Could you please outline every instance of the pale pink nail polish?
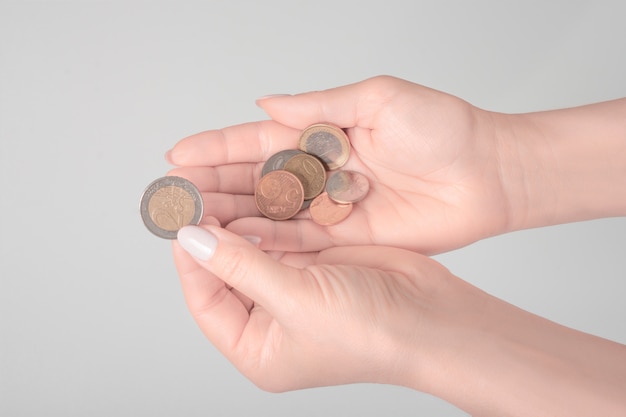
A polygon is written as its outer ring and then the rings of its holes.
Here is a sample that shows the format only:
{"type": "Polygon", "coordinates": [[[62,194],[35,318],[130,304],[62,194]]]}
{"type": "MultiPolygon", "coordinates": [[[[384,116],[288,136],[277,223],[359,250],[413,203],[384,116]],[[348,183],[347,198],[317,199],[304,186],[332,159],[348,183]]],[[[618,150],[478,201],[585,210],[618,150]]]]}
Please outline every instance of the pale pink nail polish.
{"type": "Polygon", "coordinates": [[[165,154],[165,158],[166,162],[172,165],[174,165],[173,161],[172,160],[172,150],[168,150],[165,154]]]}
{"type": "Polygon", "coordinates": [[[196,258],[202,260],[207,261],[211,259],[215,251],[218,242],[215,236],[203,228],[196,226],[185,226],[178,231],[177,236],[178,241],[183,248],[191,255],[196,258]]]}
{"type": "Polygon", "coordinates": [[[258,248],[259,247],[261,242],[261,238],[257,236],[249,235],[243,235],[242,237],[252,244],[254,246],[258,248]]]}
{"type": "Polygon", "coordinates": [[[292,96],[289,94],[272,94],[268,95],[265,95],[260,97],[256,99],[257,102],[263,100],[273,98],[281,97],[292,96]]]}

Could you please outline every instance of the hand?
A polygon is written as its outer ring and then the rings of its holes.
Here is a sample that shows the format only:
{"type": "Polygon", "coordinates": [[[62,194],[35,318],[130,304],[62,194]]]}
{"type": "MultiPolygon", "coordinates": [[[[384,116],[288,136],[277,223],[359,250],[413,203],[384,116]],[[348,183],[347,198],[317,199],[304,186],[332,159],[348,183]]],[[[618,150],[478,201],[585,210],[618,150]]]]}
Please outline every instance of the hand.
{"type": "Polygon", "coordinates": [[[261,236],[263,249],[287,251],[316,251],[336,245],[358,245],[379,244],[400,247],[427,253],[435,253],[459,247],[506,230],[508,221],[508,197],[501,182],[498,149],[494,136],[491,114],[449,95],[391,77],[378,77],[359,83],[326,91],[289,96],[260,99],[258,103],[274,120],[246,124],[200,133],[180,141],[168,155],[168,160],[181,166],[170,173],[188,178],[203,191],[208,215],[215,216],[233,232],[261,236]],[[261,217],[255,206],[253,194],[264,161],[280,150],[297,148],[298,137],[306,126],[319,122],[329,122],[346,129],[352,145],[350,159],[343,168],[366,174],[371,184],[369,195],[355,206],[351,215],[341,223],[330,227],[322,227],[305,217],[277,223],[261,217]]]}
{"type": "MultiPolygon", "coordinates": [[[[189,309],[208,339],[246,376],[263,389],[271,391],[283,391],[309,387],[362,382],[400,383],[414,379],[404,373],[408,370],[403,351],[413,351],[417,345],[427,352],[428,342],[420,333],[426,328],[423,315],[429,311],[430,297],[440,297],[440,293],[452,278],[445,268],[428,258],[405,250],[386,248],[362,247],[357,251],[347,247],[332,248],[319,253],[285,254],[277,260],[257,249],[238,236],[214,226],[203,228],[190,226],[179,231],[179,240],[173,242],[174,258],[189,309]],[[181,245],[197,257],[193,259],[181,245]]],[[[416,363],[415,368],[428,368],[427,363],[416,363]]]]}
{"type": "Polygon", "coordinates": [[[278,261],[235,234],[215,226],[188,226],[180,230],[178,241],[173,242],[174,257],[188,307],[208,339],[246,376],[263,389],[276,392],[302,388],[359,382],[372,382],[402,385],[438,396],[475,415],[546,416],[622,416],[626,410],[626,346],[569,329],[516,308],[481,291],[456,277],[435,261],[410,251],[383,247],[337,247],[317,253],[285,254],[278,261]]]}

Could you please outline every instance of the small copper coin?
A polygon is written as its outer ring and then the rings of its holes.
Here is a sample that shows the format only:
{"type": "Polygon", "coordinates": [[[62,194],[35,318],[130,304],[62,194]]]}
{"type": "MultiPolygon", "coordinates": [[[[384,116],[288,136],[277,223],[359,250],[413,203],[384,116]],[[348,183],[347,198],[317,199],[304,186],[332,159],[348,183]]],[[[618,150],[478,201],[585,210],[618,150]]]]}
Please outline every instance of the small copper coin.
{"type": "Polygon", "coordinates": [[[328,180],[325,189],[331,199],[336,202],[341,203],[355,203],[362,200],[367,194],[369,190],[369,182],[364,175],[354,171],[343,170],[332,173],[328,180]]]}
{"type": "Polygon", "coordinates": [[[162,238],[175,239],[180,228],[189,224],[198,225],[203,216],[203,203],[200,191],[189,181],[181,177],[167,176],[158,179],[150,183],[142,195],[140,203],[140,213],[143,221],[150,232],[162,238]]]}
{"type": "Polygon", "coordinates": [[[255,190],[255,202],[258,209],[264,216],[274,220],[285,220],[294,216],[301,209],[304,199],[304,192],[302,184],[298,178],[293,174],[284,170],[275,170],[268,173],[260,179],[255,190]]]}
{"type": "Polygon", "coordinates": [[[305,152],[317,156],[325,163],[329,170],[333,170],[342,166],[347,162],[350,151],[350,143],[348,138],[344,131],[338,127],[326,124],[314,124],[305,129],[301,135],[299,142],[299,148],[305,152]]]}
{"type": "Polygon", "coordinates": [[[334,225],[342,221],[348,217],[352,210],[353,204],[340,204],[331,200],[325,191],[313,200],[309,208],[312,219],[317,224],[324,226],[329,226],[334,225]]]}
{"type": "Polygon", "coordinates": [[[292,157],[299,154],[303,154],[303,151],[292,149],[280,151],[273,155],[267,160],[263,166],[261,175],[263,176],[272,171],[276,170],[280,170],[284,169],[285,163],[292,157]]]}
{"type": "Polygon", "coordinates": [[[304,199],[307,200],[311,199],[319,195],[324,189],[326,178],[326,171],[324,166],[320,160],[315,156],[304,153],[294,156],[289,159],[284,166],[284,170],[288,171],[296,175],[303,185],[304,193],[304,199]]]}

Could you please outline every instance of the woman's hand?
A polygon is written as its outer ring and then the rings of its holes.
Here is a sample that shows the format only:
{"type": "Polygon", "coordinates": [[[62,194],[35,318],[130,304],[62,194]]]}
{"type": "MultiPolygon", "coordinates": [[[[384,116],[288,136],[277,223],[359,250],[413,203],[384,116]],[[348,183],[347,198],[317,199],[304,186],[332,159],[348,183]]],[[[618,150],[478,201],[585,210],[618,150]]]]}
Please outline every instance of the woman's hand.
{"type": "Polygon", "coordinates": [[[479,109],[455,97],[405,81],[389,77],[378,77],[356,84],[320,92],[260,99],[257,103],[272,117],[272,121],[245,124],[214,131],[203,132],[180,141],[168,154],[169,161],[181,167],[170,173],[188,178],[203,191],[208,215],[216,217],[231,230],[241,234],[253,234],[262,237],[263,249],[309,252],[337,245],[359,245],[380,244],[406,248],[424,253],[435,253],[459,247],[506,230],[509,220],[509,199],[502,185],[499,150],[495,140],[491,113],[479,109]],[[304,128],[319,121],[338,125],[346,130],[352,145],[350,158],[342,169],[354,170],[366,175],[371,185],[369,195],[355,206],[350,216],[339,224],[327,228],[317,225],[305,215],[297,219],[278,223],[261,217],[255,206],[253,194],[264,161],[278,151],[297,148],[298,138],[304,128]]]}
{"type": "Polygon", "coordinates": [[[423,332],[431,327],[427,317],[435,299],[442,297],[453,278],[445,268],[426,257],[404,250],[378,247],[332,248],[319,253],[268,255],[234,234],[214,226],[206,228],[188,226],[179,231],[179,240],[173,243],[174,255],[188,307],[204,333],[241,372],[262,388],[272,391],[282,391],[308,387],[363,382],[408,383],[424,368],[430,368],[429,360],[412,362],[410,376],[407,380],[407,356],[417,350],[425,352],[429,351],[429,340],[423,332]],[[195,255],[195,259],[186,252],[181,245],[195,255]]]}
{"type": "Polygon", "coordinates": [[[435,261],[410,251],[385,247],[337,247],[317,253],[272,255],[263,252],[248,242],[258,243],[258,238],[245,239],[216,226],[188,226],[179,231],[179,239],[173,243],[174,257],[189,309],[206,336],[242,373],[263,389],[277,391],[359,382],[371,382],[403,385],[438,396],[475,415],[546,416],[619,416],[626,412],[626,347],[564,327],[526,312],[493,297],[459,279],[435,261]]]}

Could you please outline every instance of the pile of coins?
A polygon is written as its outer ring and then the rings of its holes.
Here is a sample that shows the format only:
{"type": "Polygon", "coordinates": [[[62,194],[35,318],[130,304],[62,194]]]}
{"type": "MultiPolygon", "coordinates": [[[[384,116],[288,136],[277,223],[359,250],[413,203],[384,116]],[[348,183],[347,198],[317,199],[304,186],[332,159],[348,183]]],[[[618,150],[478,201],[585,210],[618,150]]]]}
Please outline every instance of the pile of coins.
{"type": "Polygon", "coordinates": [[[363,199],[369,190],[369,183],[364,175],[353,171],[336,171],[347,162],[350,152],[350,142],[341,128],[327,124],[315,124],[305,129],[300,136],[298,149],[281,151],[270,157],[263,166],[261,176],[255,190],[255,200],[258,210],[265,216],[274,220],[283,220],[290,219],[303,209],[309,208],[312,220],[321,225],[327,226],[336,224],[348,217],[352,210],[353,204],[363,199]],[[335,171],[328,175],[326,171],[335,171]]]}
{"type": "MultiPolygon", "coordinates": [[[[274,220],[283,220],[290,219],[303,209],[309,208],[312,220],[321,225],[328,226],[338,223],[343,220],[351,213],[353,204],[363,199],[369,190],[369,182],[365,176],[354,171],[338,170],[347,162],[350,152],[350,143],[345,133],[340,128],[325,124],[315,124],[304,130],[299,141],[299,149],[287,150],[279,152],[268,159],[262,169],[261,177],[255,189],[255,202],[258,209],[264,216],[274,220]]],[[[176,239],[178,230],[187,224],[197,225],[201,221],[204,209],[201,193],[191,182],[183,178],[174,176],[166,176],[153,181],[145,190],[141,197],[140,206],[140,214],[148,230],[157,236],[167,239],[176,239]]]]}

